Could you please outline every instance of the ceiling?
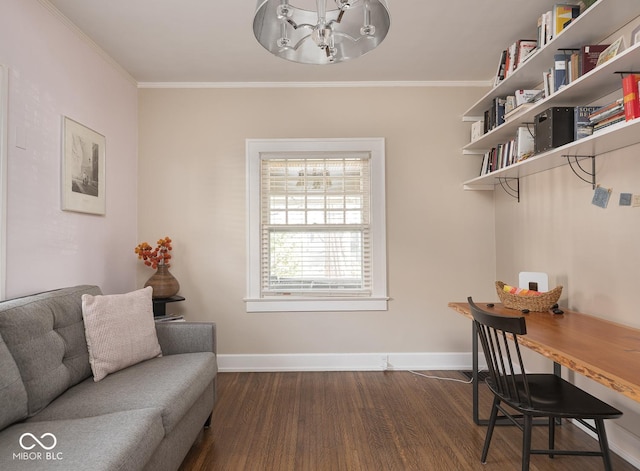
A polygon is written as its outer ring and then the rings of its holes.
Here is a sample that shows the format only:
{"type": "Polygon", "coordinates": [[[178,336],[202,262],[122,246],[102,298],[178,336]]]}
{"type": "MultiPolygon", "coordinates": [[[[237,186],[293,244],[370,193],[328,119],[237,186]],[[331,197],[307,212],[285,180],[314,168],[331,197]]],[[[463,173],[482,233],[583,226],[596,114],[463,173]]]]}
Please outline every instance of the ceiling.
{"type": "Polygon", "coordinates": [[[248,83],[261,82],[377,82],[488,81],[495,75],[500,52],[517,39],[536,38],[536,20],[541,13],[551,8],[555,0],[388,0],[391,17],[391,28],[387,37],[377,49],[354,61],[321,66],[296,64],[274,57],[260,46],[253,36],[252,23],[256,0],[39,0],[52,5],[98,45],[139,83],[178,82],[248,83]]]}

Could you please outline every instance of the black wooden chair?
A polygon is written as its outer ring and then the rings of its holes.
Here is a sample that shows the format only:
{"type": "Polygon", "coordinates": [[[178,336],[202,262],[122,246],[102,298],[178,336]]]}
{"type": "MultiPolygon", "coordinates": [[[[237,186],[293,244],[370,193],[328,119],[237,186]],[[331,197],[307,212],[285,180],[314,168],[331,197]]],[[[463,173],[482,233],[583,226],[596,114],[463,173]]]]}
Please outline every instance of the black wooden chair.
{"type": "Polygon", "coordinates": [[[611,459],[603,420],[621,417],[622,412],[589,394],[581,389],[553,374],[527,374],[519,348],[518,337],[526,334],[526,322],[524,316],[514,317],[497,315],[480,309],[469,296],[468,300],[488,367],[489,375],[486,381],[494,396],[493,404],[481,459],[485,464],[494,428],[500,412],[523,431],[522,453],[522,471],[529,470],[530,454],[547,454],[551,459],[556,455],[575,455],[602,456],[606,470],[611,470],[611,459]],[[563,450],[555,450],[554,441],[556,419],[576,419],[598,436],[600,451],[563,450]],[[545,450],[531,450],[531,443],[533,418],[548,418],[549,448],[545,450]],[[584,420],[594,420],[595,427],[584,420]],[[509,406],[510,410],[506,409],[503,404],[509,406]]]}

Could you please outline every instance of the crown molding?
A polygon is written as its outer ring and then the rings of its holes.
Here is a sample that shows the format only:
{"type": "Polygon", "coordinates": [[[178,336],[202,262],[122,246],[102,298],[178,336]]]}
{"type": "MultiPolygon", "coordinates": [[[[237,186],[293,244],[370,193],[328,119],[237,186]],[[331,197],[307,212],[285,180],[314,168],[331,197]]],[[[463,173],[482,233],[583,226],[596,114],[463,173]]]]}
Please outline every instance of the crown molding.
{"type": "Polygon", "coordinates": [[[253,88],[400,88],[417,87],[421,88],[432,87],[438,88],[445,87],[481,87],[485,88],[491,86],[492,81],[390,81],[368,82],[362,81],[358,82],[340,81],[334,82],[138,82],[138,88],[145,89],[210,89],[253,88]]]}

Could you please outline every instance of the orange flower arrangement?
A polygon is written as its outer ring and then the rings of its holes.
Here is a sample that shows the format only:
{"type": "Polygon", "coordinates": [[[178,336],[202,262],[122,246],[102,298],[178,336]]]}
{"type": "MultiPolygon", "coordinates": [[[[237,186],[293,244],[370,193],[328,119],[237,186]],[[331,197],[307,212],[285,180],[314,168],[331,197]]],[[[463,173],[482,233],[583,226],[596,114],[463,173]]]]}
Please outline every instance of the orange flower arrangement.
{"type": "Polygon", "coordinates": [[[172,240],[168,236],[157,241],[157,246],[154,250],[147,242],[142,242],[135,248],[135,252],[138,256],[139,259],[143,260],[145,265],[155,269],[159,266],[163,266],[170,267],[169,259],[173,256],[168,252],[172,251],[172,240]]]}

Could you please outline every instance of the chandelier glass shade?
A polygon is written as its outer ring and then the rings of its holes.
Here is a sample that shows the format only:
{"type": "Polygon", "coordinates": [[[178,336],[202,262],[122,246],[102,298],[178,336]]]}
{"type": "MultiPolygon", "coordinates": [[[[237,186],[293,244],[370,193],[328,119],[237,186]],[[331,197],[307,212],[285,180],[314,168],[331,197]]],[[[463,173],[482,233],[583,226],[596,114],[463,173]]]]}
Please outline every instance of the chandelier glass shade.
{"type": "Polygon", "coordinates": [[[356,58],[376,48],[386,37],[390,24],[390,17],[386,0],[258,0],[253,25],[254,34],[259,43],[272,54],[290,61],[308,64],[330,64],[356,58]]]}

